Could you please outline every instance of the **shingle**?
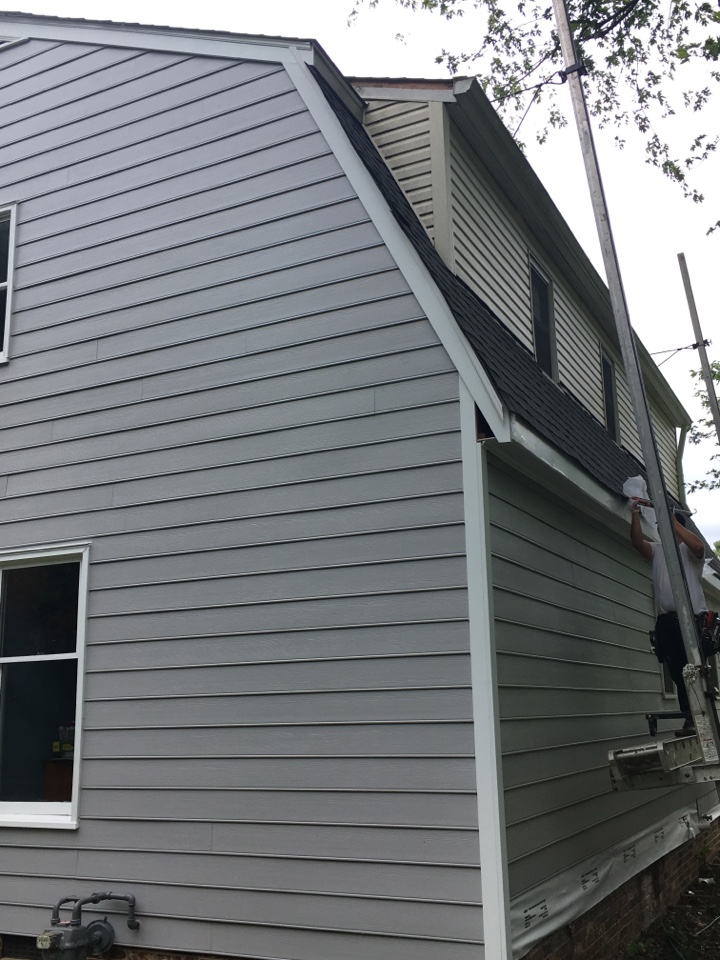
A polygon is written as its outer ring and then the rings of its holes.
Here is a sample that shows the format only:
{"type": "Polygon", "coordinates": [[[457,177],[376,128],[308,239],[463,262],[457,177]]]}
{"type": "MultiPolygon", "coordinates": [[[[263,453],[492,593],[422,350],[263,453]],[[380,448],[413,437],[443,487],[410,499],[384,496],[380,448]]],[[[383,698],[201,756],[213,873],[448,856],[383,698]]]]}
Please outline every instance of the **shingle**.
{"type": "Polygon", "coordinates": [[[437,252],[411,205],[360,122],[349,112],[325,81],[316,73],[317,79],[355,149],[373,178],[401,227],[412,243],[447,302],[457,322],[489,376],[499,395],[510,411],[525,422],[546,441],[579,464],[589,475],[613,492],[621,494],[624,480],[643,471],[642,465],[634,456],[614,442],[605,429],[576,399],[542,371],[529,351],[466,283],[451,272],[437,252]]]}

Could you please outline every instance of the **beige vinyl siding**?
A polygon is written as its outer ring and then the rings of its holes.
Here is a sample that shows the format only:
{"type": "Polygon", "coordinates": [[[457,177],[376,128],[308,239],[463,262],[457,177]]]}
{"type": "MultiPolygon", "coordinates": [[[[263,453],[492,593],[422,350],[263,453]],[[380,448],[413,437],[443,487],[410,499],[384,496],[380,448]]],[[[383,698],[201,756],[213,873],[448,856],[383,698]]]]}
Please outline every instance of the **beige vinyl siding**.
{"type": "MultiPolygon", "coordinates": [[[[477,155],[452,121],[447,128],[449,132],[453,262],[456,273],[469,284],[529,349],[534,351],[530,291],[530,262],[534,263],[551,282],[552,288],[558,380],[605,426],[600,347],[608,347],[593,318],[565,282],[554,264],[549,262],[536,247],[525,226],[503,196],[497,192],[477,155]]],[[[366,127],[432,236],[432,212],[430,208],[430,140],[427,102],[370,101],[366,114],[366,127]]],[[[619,356],[610,348],[616,364],[617,404],[621,444],[642,461],[642,456],[625,378],[619,356]]],[[[653,409],[659,450],[670,493],[678,496],[674,428],[653,409]]]]}
{"type": "Polygon", "coordinates": [[[397,102],[380,100],[368,102],[364,120],[367,130],[385,161],[397,179],[429,234],[433,238],[433,213],[431,176],[429,107],[427,102],[397,102]]]}
{"type": "Polygon", "coordinates": [[[677,469],[677,441],[676,430],[660,412],[652,410],[651,414],[656,438],[658,451],[664,475],[669,492],[674,496],[679,497],[677,469]]]}
{"type": "Polygon", "coordinates": [[[529,349],[533,349],[528,249],[526,241],[505,208],[483,178],[479,161],[455,125],[450,123],[451,200],[453,217],[453,242],[456,273],[470,285],[529,349]]]}
{"type": "Polygon", "coordinates": [[[627,537],[522,478],[491,458],[489,465],[491,535],[503,762],[511,891],[514,896],[595,855],[601,868],[607,847],[715,790],[713,786],[618,794],[611,791],[607,762],[608,750],[648,742],[645,712],[670,707],[661,697],[660,668],[649,647],[647,632],[653,621],[649,565],[632,550],[627,537]]]}
{"type": "Polygon", "coordinates": [[[562,284],[553,280],[558,379],[603,425],[605,420],[600,362],[600,352],[598,338],[587,319],[562,284]]]}
{"type": "Polygon", "coordinates": [[[0,191],[19,205],[12,361],[2,368],[2,547],[88,539],[90,546],[86,686],[79,828],[75,832],[0,827],[0,933],[31,936],[47,924],[49,905],[70,892],[122,887],[136,894],[142,925],[137,935],[118,925],[119,941],[155,950],[302,960],[479,960],[483,957],[457,373],[281,65],[32,41],[0,53],[5,95],[0,105],[0,191]]]}

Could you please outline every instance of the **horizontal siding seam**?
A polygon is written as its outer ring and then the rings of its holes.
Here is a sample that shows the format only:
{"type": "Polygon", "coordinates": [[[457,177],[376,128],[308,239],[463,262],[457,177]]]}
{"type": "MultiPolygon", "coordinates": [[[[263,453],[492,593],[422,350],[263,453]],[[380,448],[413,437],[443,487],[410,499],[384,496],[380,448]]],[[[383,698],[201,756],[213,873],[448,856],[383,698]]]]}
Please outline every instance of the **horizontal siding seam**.
{"type": "MultiPolygon", "coordinates": [[[[24,226],[55,217],[70,209],[74,211],[165,183],[181,179],[197,171],[196,165],[173,174],[145,180],[139,185],[113,191],[84,200],[74,199],[65,207],[33,216],[23,216],[22,225],[24,226]]],[[[244,175],[204,186],[203,196],[224,188],[263,178],[269,173],[278,172],[333,156],[325,145],[322,152],[244,175]]],[[[189,152],[235,138],[246,132],[272,126],[305,115],[303,107],[295,107],[287,113],[256,124],[252,127],[225,133],[195,144],[180,153],[189,152]]],[[[121,173],[135,170],[139,167],[158,163],[163,159],[179,156],[176,150],[157,157],[152,157],[109,173],[105,172],[76,180],[70,185],[53,191],[56,196],[85,187],[94,182],[116,177],[121,173]]],[[[318,138],[318,131],[313,128],[291,136],[284,135],[279,140],[266,140],[259,147],[246,151],[244,156],[248,157],[308,138],[318,138]]],[[[197,196],[197,189],[187,193],[154,202],[143,202],[142,207],[130,208],[135,212],[146,212],[174,204],[181,200],[197,196]]],[[[125,209],[120,213],[102,217],[61,231],[62,236],[126,217],[129,211],[125,209]]],[[[20,242],[19,247],[25,247],[54,238],[59,235],[57,229],[49,233],[37,235],[31,239],[20,242]]],[[[201,169],[206,171],[229,164],[229,158],[221,157],[214,161],[207,161],[201,169]]],[[[247,206],[272,197],[275,193],[266,193],[244,200],[239,206],[247,206]]],[[[276,192],[278,196],[298,190],[298,184],[276,192]]],[[[339,171],[320,180],[343,179],[343,174],[339,171]]],[[[313,181],[301,184],[301,188],[311,186],[313,181]]],[[[133,234],[121,234],[120,238],[129,237],[133,234]]]]}
{"type": "MultiPolygon", "coordinates": [[[[334,225],[327,225],[317,230],[312,230],[297,236],[274,241],[266,244],[254,244],[251,250],[235,249],[222,255],[203,260],[196,259],[190,265],[176,266],[137,276],[114,283],[101,283],[94,287],[87,287],[80,292],[19,308],[15,313],[26,313],[74,300],[80,300],[98,293],[115,291],[194,270],[231,261],[252,258],[258,253],[269,252],[319,238],[327,237],[333,242],[333,234],[353,231],[371,223],[365,215],[354,220],[334,225]]],[[[276,267],[256,273],[238,274],[233,278],[234,282],[263,277],[288,270],[299,265],[321,263],[351,254],[366,252],[383,245],[379,242],[372,241],[354,246],[350,249],[309,258],[301,254],[298,260],[289,260],[276,267]]],[[[121,264],[128,264],[135,260],[143,262],[167,251],[159,250],[117,260],[112,264],[106,264],[86,270],[75,270],[72,274],[72,280],[93,273],[101,274],[121,264]]],[[[241,230],[233,229],[168,248],[171,251],[213,241],[227,235],[237,235],[241,230]]],[[[66,280],[68,276],[56,276],[25,285],[17,285],[17,292],[23,293],[45,286],[50,286],[66,280]]],[[[303,212],[275,218],[276,221],[302,216],[303,212]]]]}
{"type": "MultiPolygon", "coordinates": [[[[386,248],[381,239],[355,246],[351,249],[328,253],[318,256],[291,261],[256,273],[237,276],[213,282],[211,286],[204,288],[204,292],[248,280],[256,280],[268,278],[304,266],[310,267],[357,254],[386,248]]],[[[76,300],[80,300],[102,293],[148,283],[161,277],[186,274],[189,268],[174,268],[154,275],[139,277],[84,292],[73,294],[26,307],[13,308],[13,315],[17,316],[76,300]]],[[[234,252],[222,257],[205,262],[201,261],[193,264],[191,269],[198,269],[215,263],[253,255],[255,251],[239,254],[234,252]]],[[[143,298],[136,300],[128,299],[121,309],[158,302],[168,297],[164,295],[160,297],[143,298]]],[[[85,314],[79,313],[73,317],[73,322],[97,315],[97,309],[85,314]]],[[[325,228],[319,235],[323,235],[338,232],[349,228],[343,226],[336,228],[325,228]]],[[[284,241],[272,246],[286,246],[296,241],[284,241]]],[[[369,222],[364,219],[361,223],[369,222]]]]}
{"type": "MultiPolygon", "coordinates": [[[[329,897],[342,899],[387,902],[447,905],[474,908],[480,907],[479,901],[459,900],[421,897],[395,896],[371,893],[360,893],[341,891],[283,887],[284,888],[194,882],[192,888],[202,890],[220,890],[234,892],[265,893],[279,896],[290,895],[298,895],[304,897],[329,897]]],[[[105,884],[122,884],[130,882],[145,886],[181,887],[186,885],[182,881],[137,879],[130,881],[126,878],[118,877],[111,878],[105,877],[105,884]]],[[[2,871],[2,877],[42,880],[58,880],[57,874],[21,873],[2,871]]],[[[95,883],[96,878],[79,874],[72,879],[79,882],[84,881],[95,883]]]]}
{"type": "MultiPolygon", "coordinates": [[[[100,118],[104,119],[114,112],[167,94],[170,89],[174,92],[184,86],[215,77],[233,68],[236,64],[220,65],[212,69],[216,61],[212,64],[206,61],[207,72],[150,92],[143,95],[120,101],[108,109],[84,112],[79,116],[53,126],[44,123],[41,133],[35,132],[11,140],[13,125],[26,122],[27,115],[3,125],[3,129],[8,135],[5,142],[14,146],[60,130],[100,118]]],[[[144,79],[194,61],[193,56],[182,56],[162,64],[146,72],[136,74],[120,82],[115,81],[111,88],[113,92],[140,79],[144,79]]],[[[140,58],[146,55],[140,52],[79,76],[70,78],[62,83],[52,87],[52,91],[89,80],[97,74],[140,58]]],[[[46,114],[53,114],[64,107],[78,104],[97,95],[97,89],[92,89],[89,93],[46,109],[34,111],[32,115],[35,120],[40,120],[46,114]]],[[[40,90],[15,100],[3,101],[0,118],[4,109],[44,95],[48,90],[40,90]]],[[[123,124],[112,126],[112,130],[121,129],[125,126],[140,123],[157,115],[158,111],[154,109],[151,113],[139,114],[123,124]]],[[[74,140],[66,140],[59,145],[63,148],[90,138],[84,136],[74,140]]],[[[182,109],[199,98],[181,102],[170,110],[182,109]]],[[[283,71],[275,70],[262,75],[263,79],[283,71]]],[[[100,129],[90,136],[102,135],[109,131],[100,129]]],[[[31,151],[32,156],[42,155],[31,151]]],[[[215,90],[210,96],[217,95],[215,90]]]]}
{"type": "MultiPolygon", "coordinates": [[[[237,690],[217,693],[210,692],[179,694],[155,694],[103,697],[85,696],[85,703],[107,703],[168,700],[263,697],[277,695],[287,695],[287,689],[281,687],[265,689],[260,691],[237,690]]],[[[418,684],[378,686],[362,686],[352,687],[352,693],[385,693],[389,692],[469,690],[471,685],[458,683],[454,684],[446,683],[442,684],[418,684]]],[[[293,697],[315,696],[319,694],[338,693],[348,694],[347,687],[296,688],[292,692],[293,697]]],[[[320,629],[336,629],[324,627],[320,629]]]]}
{"type": "MultiPolygon", "coordinates": [[[[111,262],[71,272],[74,279],[93,273],[102,273],[121,264],[125,265],[136,261],[140,262],[168,253],[174,253],[185,248],[190,249],[198,244],[218,240],[223,237],[239,237],[246,231],[259,228],[256,223],[244,226],[237,226],[181,242],[116,259],[111,262]]],[[[295,236],[270,243],[254,243],[250,250],[236,249],[224,255],[204,260],[194,260],[190,268],[194,269],[238,258],[293,245],[299,241],[310,240],[372,223],[366,215],[337,225],[330,225],[295,236]]],[[[93,288],[88,287],[83,292],[53,301],[46,301],[23,309],[29,311],[51,303],[57,303],[79,298],[101,290],[112,290],[140,282],[146,282],[177,273],[189,268],[172,268],[142,275],[131,280],[112,284],[101,284],[93,288]]],[[[15,290],[25,292],[69,279],[67,272],[52,276],[43,275],[42,279],[26,284],[18,283],[13,285],[15,290]]],[[[279,215],[263,221],[263,227],[301,217],[307,210],[279,215]]],[[[351,198],[343,201],[334,200],[324,205],[319,205],[317,209],[326,209],[353,202],[351,198]]],[[[26,263],[19,271],[23,272],[28,268],[26,263]]],[[[356,249],[371,249],[364,246],[356,249]]],[[[141,237],[145,232],[136,234],[141,237]]],[[[290,264],[283,264],[286,269],[290,264]]]]}
{"type": "MultiPolygon", "coordinates": [[[[211,120],[217,120],[230,115],[241,115],[244,110],[285,97],[296,95],[296,89],[291,85],[286,89],[245,102],[240,107],[236,105],[228,109],[206,114],[200,119],[190,122],[181,122],[178,126],[150,136],[143,135],[139,140],[128,140],[123,145],[123,149],[138,146],[162,139],[173,133],[183,132],[188,135],[193,128],[201,126],[211,120]]],[[[162,112],[163,116],[185,109],[192,103],[202,103],[229,91],[230,87],[220,91],[206,92],[183,103],[172,107],[167,111],[156,111],[146,117],[132,119],[113,128],[113,133],[141,122],[151,120],[162,112]]],[[[32,157],[37,158],[49,154],[48,169],[55,169],[51,158],[53,153],[84,142],[106,136],[107,131],[99,131],[75,140],[52,146],[44,150],[31,152],[32,157]]],[[[63,163],[63,169],[69,171],[73,168],[104,157],[112,157],[117,154],[117,146],[114,149],[90,153],[78,157],[71,162],[63,163]]],[[[36,179],[35,175],[31,177],[24,176],[14,181],[9,179],[6,183],[6,187],[17,185],[29,179],[36,179]]],[[[236,84],[235,89],[246,84],[266,79],[267,75],[236,84]]],[[[28,161],[28,157],[19,157],[7,166],[16,166],[28,161]]],[[[268,76],[283,73],[284,69],[269,71],[268,76]]],[[[116,175],[123,167],[109,172],[105,176],[116,175]]],[[[155,158],[173,155],[173,151],[155,158]]],[[[253,128],[262,126],[262,123],[254,123],[253,128]]],[[[237,65],[232,64],[227,70],[237,65]]]]}
{"type": "MultiPolygon", "coordinates": [[[[343,393],[447,375],[451,372],[445,368],[436,371],[379,380],[371,380],[346,388],[335,386],[328,390],[316,390],[298,394],[289,399],[294,401],[343,393]]],[[[205,394],[246,383],[281,379],[290,375],[290,370],[280,370],[217,384],[204,384],[201,389],[169,391],[149,398],[149,402],[160,402],[164,399],[205,394]]],[[[81,413],[75,412],[58,416],[33,417],[14,422],[6,429],[15,429],[23,426],[77,419],[79,417],[112,409],[141,406],[147,403],[148,399],[139,398],[105,405],[84,406],[81,413]]],[[[423,344],[416,346],[400,347],[381,354],[370,354],[350,359],[344,358],[328,363],[326,359],[316,365],[304,367],[306,372],[330,369],[353,362],[365,362],[406,353],[412,353],[438,349],[438,344],[423,344]]],[[[318,312],[313,311],[283,317],[247,328],[246,332],[250,333],[275,326],[316,317],[318,312]]],[[[131,383],[142,383],[155,377],[166,376],[166,371],[150,374],[140,374],[107,382],[111,385],[131,383]]],[[[368,299],[369,306],[387,303],[409,297],[407,290],[368,299]]],[[[129,328],[130,333],[175,323],[197,314],[188,314],[140,327],[129,328]]],[[[43,394],[6,401],[4,408],[19,407],[45,399],[43,394]]],[[[70,389],[53,395],[69,395],[97,390],[100,384],[90,384],[83,387],[70,389]]],[[[227,356],[175,369],[179,372],[227,361],[227,356]]],[[[358,304],[351,302],[324,310],[323,314],[329,316],[352,308],[358,304]]],[[[292,350],[297,346],[307,346],[317,341],[312,339],[304,341],[292,341],[283,348],[275,348],[292,350]]],[[[399,322],[411,324],[422,320],[423,316],[419,313],[399,322]]],[[[256,405],[260,407],[288,402],[287,397],[256,405]]],[[[99,337],[91,337],[84,340],[73,341],[70,345],[79,345],[83,343],[91,343],[99,337]]],[[[382,327],[369,327],[362,332],[369,334],[382,329],[382,327]]],[[[37,373],[21,378],[27,380],[40,379],[37,373]]],[[[102,362],[113,362],[117,357],[107,357],[102,362]]],[[[211,412],[221,413],[228,408],[221,407],[211,412]]],[[[250,354],[241,354],[235,359],[244,359],[250,354]]],[[[339,340],[344,335],[334,335],[339,340]]],[[[197,417],[209,415],[205,412],[197,417]]],[[[225,312],[226,308],[215,312],[225,312]]],[[[22,382],[17,377],[14,382],[22,382]]],[[[248,305],[258,301],[250,301],[248,305]]]]}
{"type": "Polygon", "coordinates": [[[170,586],[188,583],[201,583],[225,580],[237,580],[250,577],[281,575],[315,571],[329,571],[382,566],[390,566],[398,564],[411,564],[462,558],[466,555],[460,551],[450,553],[431,553],[427,554],[324,564],[294,565],[290,568],[246,569],[234,572],[160,580],[145,579],[134,582],[102,585],[91,589],[91,593],[105,593],[140,588],[170,586]]]}
{"type": "MultiPolygon", "coordinates": [[[[283,665],[303,663],[314,663],[398,660],[468,656],[470,651],[464,649],[453,650],[425,651],[398,653],[366,654],[351,654],[344,656],[333,656],[231,661],[208,663],[168,664],[149,666],[121,666],[113,668],[89,669],[85,672],[104,675],[117,672],[129,673],[136,672],[152,672],[174,670],[197,670],[217,667],[240,666],[246,667],[270,665],[283,665]]],[[[360,725],[393,723],[396,721],[318,721],[309,723],[300,722],[300,726],[351,725],[360,725]]],[[[206,724],[210,726],[294,726],[294,723],[280,722],[269,722],[265,724],[224,724],[206,724]]],[[[463,721],[447,720],[451,723],[463,721]]],[[[434,721],[416,721],[421,723],[434,721]]]]}
{"type": "MultiPolygon", "coordinates": [[[[237,609],[250,607],[312,602],[320,600],[346,600],[353,599],[406,596],[420,594],[441,594],[467,590],[467,584],[461,581],[454,585],[423,587],[419,586],[380,591],[376,590],[333,594],[317,594],[310,596],[296,596],[257,600],[246,600],[202,605],[194,604],[192,608],[193,612],[221,609],[237,609]]],[[[137,616],[144,612],[148,616],[170,612],[181,608],[161,608],[115,611],[107,613],[88,613],[88,620],[101,620],[137,616]]]]}
{"type": "MultiPolygon", "coordinates": [[[[249,231],[298,217],[309,212],[322,211],[345,205],[357,204],[356,198],[348,191],[347,196],[321,201],[314,201],[310,207],[272,216],[263,216],[260,221],[241,223],[228,230],[215,231],[204,235],[197,234],[190,240],[163,247],[153,246],[145,253],[125,259],[141,259],[146,256],[166,252],[195,244],[200,239],[204,240],[230,235],[241,235],[249,231]]],[[[89,250],[93,251],[140,237],[147,237],[153,233],[166,232],[172,228],[197,221],[201,223],[213,213],[203,212],[190,214],[143,229],[120,234],[88,244],[74,247],[65,246],[61,252],[25,260],[15,269],[21,273],[31,268],[41,267],[55,260],[61,260],[89,250]]],[[[239,216],[244,207],[260,203],[269,197],[260,197],[231,204],[214,213],[235,213],[239,216]]],[[[18,249],[32,246],[63,234],[55,233],[49,236],[34,239],[18,245],[18,249]]],[[[74,229],[70,232],[84,232],[99,224],[90,223],[74,229]]],[[[295,141],[315,137],[315,133],[311,131],[294,137],[295,141]]],[[[67,272],[61,272],[47,281],[66,278],[67,272]]],[[[340,181],[345,178],[339,174],[329,178],[340,181]]],[[[114,265],[117,261],[109,258],[108,265],[114,265]]],[[[317,155],[321,160],[326,154],[317,155]]],[[[284,190],[274,196],[282,196],[284,190]]],[[[29,289],[33,285],[29,285],[21,289],[29,289]]],[[[170,321],[159,321],[161,325],[170,321]]]]}

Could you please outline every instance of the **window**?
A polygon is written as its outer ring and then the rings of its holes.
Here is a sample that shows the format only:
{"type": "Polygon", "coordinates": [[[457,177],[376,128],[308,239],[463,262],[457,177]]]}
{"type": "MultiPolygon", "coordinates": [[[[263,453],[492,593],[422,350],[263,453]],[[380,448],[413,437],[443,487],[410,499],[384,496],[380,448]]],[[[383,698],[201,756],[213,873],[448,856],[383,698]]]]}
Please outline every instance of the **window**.
{"type": "Polygon", "coordinates": [[[0,362],[8,360],[10,326],[9,322],[11,309],[12,277],[14,251],[15,212],[14,208],[0,209],[0,362]]]}
{"type": "Polygon", "coordinates": [[[615,368],[613,360],[609,358],[605,352],[601,350],[601,360],[603,395],[606,429],[614,441],[618,441],[619,437],[615,368]]]}
{"type": "Polygon", "coordinates": [[[556,372],[555,365],[554,330],[551,288],[550,282],[531,264],[531,293],[533,332],[536,359],[539,365],[549,376],[554,377],[556,372]]]}
{"type": "Polygon", "coordinates": [[[83,673],[85,594],[87,571],[87,547],[0,556],[0,824],[52,826],[75,826],[79,778],[78,774],[79,724],[83,673]]]}

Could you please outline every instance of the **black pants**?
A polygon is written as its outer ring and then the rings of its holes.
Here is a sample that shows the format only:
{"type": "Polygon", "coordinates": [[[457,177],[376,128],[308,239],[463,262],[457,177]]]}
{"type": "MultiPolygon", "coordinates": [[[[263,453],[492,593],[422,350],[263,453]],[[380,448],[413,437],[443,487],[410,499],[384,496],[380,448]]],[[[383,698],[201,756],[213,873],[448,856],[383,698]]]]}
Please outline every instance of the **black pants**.
{"type": "Polygon", "coordinates": [[[673,611],[659,616],[656,621],[655,628],[655,644],[658,657],[661,661],[666,663],[671,677],[676,687],[680,710],[689,716],[691,715],[689,700],[683,677],[683,668],[688,663],[678,619],[677,613],[673,611]]]}

